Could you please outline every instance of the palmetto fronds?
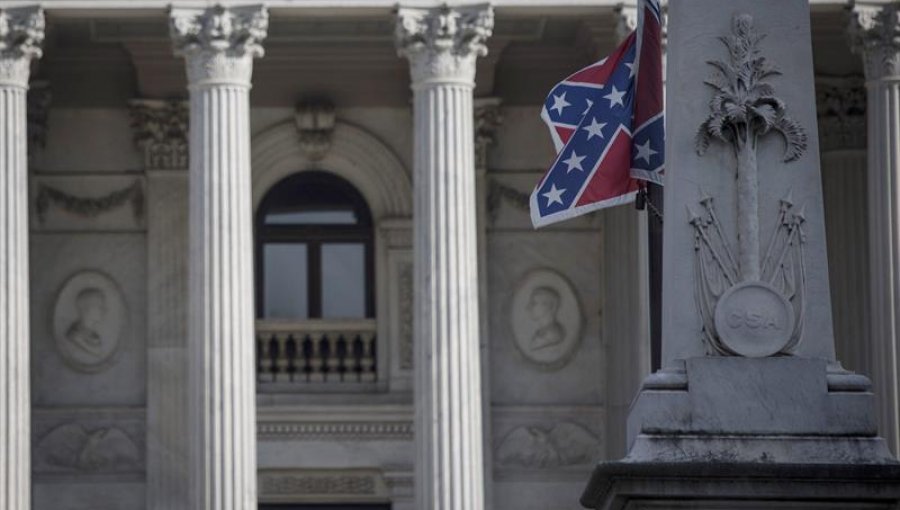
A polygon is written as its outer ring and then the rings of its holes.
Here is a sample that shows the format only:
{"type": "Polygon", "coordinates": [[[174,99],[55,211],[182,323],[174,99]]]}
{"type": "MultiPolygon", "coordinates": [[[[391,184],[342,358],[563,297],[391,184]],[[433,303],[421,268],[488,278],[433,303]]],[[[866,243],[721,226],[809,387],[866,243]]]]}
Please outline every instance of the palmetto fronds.
{"type": "Polygon", "coordinates": [[[705,83],[716,91],[710,102],[710,114],[701,126],[696,138],[696,149],[699,155],[704,154],[713,139],[732,144],[737,152],[745,148],[755,148],[757,138],[773,131],[782,135],[786,145],[783,161],[788,162],[798,159],[807,149],[807,136],[801,125],[787,115],[784,103],[776,97],[774,87],[764,80],[782,73],[762,55],[759,46],[764,37],[754,29],[752,17],[748,15],[737,15],[733,22],[732,35],[719,38],[729,51],[729,62],[716,60],[707,62],[717,70],[705,83]]]}

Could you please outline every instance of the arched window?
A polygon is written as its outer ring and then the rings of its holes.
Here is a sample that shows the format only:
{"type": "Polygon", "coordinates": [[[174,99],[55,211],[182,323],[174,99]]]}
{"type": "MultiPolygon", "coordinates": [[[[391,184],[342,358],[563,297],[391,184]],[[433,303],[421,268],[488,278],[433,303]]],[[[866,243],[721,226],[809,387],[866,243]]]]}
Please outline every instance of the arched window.
{"type": "Polygon", "coordinates": [[[306,171],[285,178],[270,189],[261,202],[256,216],[257,312],[260,318],[284,319],[349,318],[374,318],[373,231],[371,215],[364,198],[349,182],[332,174],[316,171],[306,171]]]}

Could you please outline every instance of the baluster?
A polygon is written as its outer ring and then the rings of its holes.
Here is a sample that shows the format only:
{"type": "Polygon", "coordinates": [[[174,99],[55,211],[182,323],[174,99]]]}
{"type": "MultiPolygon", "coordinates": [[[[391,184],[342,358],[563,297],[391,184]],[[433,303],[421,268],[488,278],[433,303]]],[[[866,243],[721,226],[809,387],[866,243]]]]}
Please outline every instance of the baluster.
{"type": "Polygon", "coordinates": [[[287,351],[287,341],[290,334],[282,333],[277,335],[276,334],[277,342],[277,363],[276,376],[275,380],[282,381],[288,381],[288,369],[289,361],[287,351]]]}
{"type": "Polygon", "coordinates": [[[291,382],[295,382],[298,370],[297,363],[297,342],[293,334],[289,334],[286,343],[286,352],[287,364],[288,380],[291,382]]]}
{"type": "Polygon", "coordinates": [[[352,342],[352,370],[355,376],[356,382],[360,382],[362,379],[362,360],[364,353],[364,344],[360,336],[356,335],[352,342]]]}
{"type": "Polygon", "coordinates": [[[268,382],[275,382],[278,377],[278,337],[274,332],[272,334],[267,342],[269,348],[266,358],[269,366],[266,369],[268,382]]]}
{"type": "Polygon", "coordinates": [[[302,352],[301,368],[303,375],[303,382],[310,382],[311,378],[312,366],[311,361],[313,353],[313,342],[310,336],[308,334],[303,337],[301,353],[302,352]]]}
{"type": "Polygon", "coordinates": [[[376,356],[375,333],[364,333],[363,336],[364,348],[363,355],[361,359],[361,380],[364,382],[374,382],[376,379],[376,356]]]}
{"type": "Polygon", "coordinates": [[[312,346],[312,352],[310,358],[310,369],[309,382],[319,383],[324,382],[324,375],[323,366],[324,360],[323,345],[325,342],[323,333],[316,332],[316,333],[311,334],[312,346]]]}
{"type": "Polygon", "coordinates": [[[329,382],[340,382],[340,375],[339,371],[340,361],[338,347],[338,343],[340,339],[340,334],[335,332],[326,336],[328,348],[327,358],[326,359],[326,367],[327,371],[326,378],[329,382]]]}
{"type": "Polygon", "coordinates": [[[348,343],[345,337],[342,333],[338,338],[336,351],[337,353],[338,367],[337,369],[340,375],[339,380],[344,383],[346,373],[348,370],[347,364],[348,352],[348,343]]]}

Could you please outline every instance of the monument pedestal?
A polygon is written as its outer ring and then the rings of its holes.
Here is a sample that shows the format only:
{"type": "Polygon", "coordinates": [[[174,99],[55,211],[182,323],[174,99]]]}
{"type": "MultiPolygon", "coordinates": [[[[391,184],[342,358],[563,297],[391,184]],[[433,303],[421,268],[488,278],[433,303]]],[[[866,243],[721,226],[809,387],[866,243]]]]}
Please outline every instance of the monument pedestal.
{"type": "Polygon", "coordinates": [[[841,509],[900,508],[900,464],[891,455],[883,439],[878,437],[874,416],[874,398],[867,378],[842,370],[821,360],[789,357],[758,358],[695,357],[648,377],[634,402],[628,420],[628,456],[621,461],[599,464],[581,500],[587,508],[604,509],[684,508],[713,509],[760,508],[830,508],[841,509]]]}
{"type": "Polygon", "coordinates": [[[669,2],[665,208],[663,267],[662,370],[647,378],[633,403],[627,423],[627,455],[622,461],[599,464],[581,501],[593,509],[900,509],[900,466],[878,434],[870,382],[866,377],[843,370],[835,357],[821,187],[808,0],[682,0],[669,2]]]}
{"type": "Polygon", "coordinates": [[[580,501],[585,507],[600,510],[672,510],[681,509],[704,510],[788,510],[895,510],[900,507],[900,465],[792,464],[739,462],[735,463],[696,461],[666,463],[662,462],[640,463],[621,461],[599,464],[580,501]]]}

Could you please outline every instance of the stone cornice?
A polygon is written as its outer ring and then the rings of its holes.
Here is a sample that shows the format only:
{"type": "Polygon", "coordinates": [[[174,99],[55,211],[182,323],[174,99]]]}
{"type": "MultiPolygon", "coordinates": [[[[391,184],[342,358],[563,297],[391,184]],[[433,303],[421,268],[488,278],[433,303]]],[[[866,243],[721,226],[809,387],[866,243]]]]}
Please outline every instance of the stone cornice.
{"type": "Polygon", "coordinates": [[[32,59],[40,58],[42,54],[41,46],[45,33],[45,21],[43,11],[40,6],[0,9],[0,86],[15,86],[27,89],[30,70],[30,63],[32,59]]]}
{"type": "Polygon", "coordinates": [[[264,55],[262,43],[268,32],[268,11],[261,5],[234,7],[225,7],[219,4],[206,9],[170,8],[170,32],[176,54],[186,56],[188,80],[191,86],[225,84],[249,86],[252,72],[252,59],[264,55]]]}
{"type": "Polygon", "coordinates": [[[848,30],[853,50],[863,56],[867,79],[877,79],[896,76],[900,71],[900,4],[864,1],[855,1],[850,8],[850,20],[848,30]]]}
{"type": "Polygon", "coordinates": [[[474,85],[476,57],[487,55],[486,41],[492,34],[494,23],[493,9],[487,4],[461,7],[450,7],[446,5],[434,8],[401,8],[397,9],[396,44],[399,54],[410,59],[413,87],[435,82],[454,82],[467,85],[474,85]]]}

